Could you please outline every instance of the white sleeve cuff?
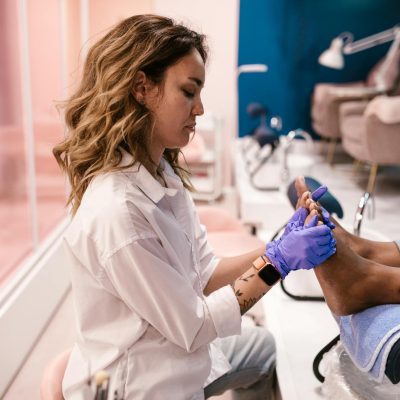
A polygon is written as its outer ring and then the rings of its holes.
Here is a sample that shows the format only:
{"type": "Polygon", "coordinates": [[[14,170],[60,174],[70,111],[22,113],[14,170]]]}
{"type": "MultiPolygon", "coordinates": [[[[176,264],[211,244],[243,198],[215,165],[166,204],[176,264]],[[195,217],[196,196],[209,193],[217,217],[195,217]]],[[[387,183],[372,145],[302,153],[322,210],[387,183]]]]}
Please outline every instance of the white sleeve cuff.
{"type": "Polygon", "coordinates": [[[231,286],[227,285],[211,293],[205,300],[216,330],[217,336],[221,338],[241,334],[241,314],[239,304],[231,286]]]}

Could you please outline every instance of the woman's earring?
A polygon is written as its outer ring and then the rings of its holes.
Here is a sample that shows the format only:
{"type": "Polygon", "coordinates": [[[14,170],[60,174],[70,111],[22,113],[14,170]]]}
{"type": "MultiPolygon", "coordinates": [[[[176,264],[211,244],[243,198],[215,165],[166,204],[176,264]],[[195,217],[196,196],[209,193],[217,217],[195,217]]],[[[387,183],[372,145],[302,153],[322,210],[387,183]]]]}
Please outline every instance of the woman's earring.
{"type": "Polygon", "coordinates": [[[144,99],[142,98],[141,98],[137,99],[137,100],[140,105],[144,105],[145,103],[144,99]]]}

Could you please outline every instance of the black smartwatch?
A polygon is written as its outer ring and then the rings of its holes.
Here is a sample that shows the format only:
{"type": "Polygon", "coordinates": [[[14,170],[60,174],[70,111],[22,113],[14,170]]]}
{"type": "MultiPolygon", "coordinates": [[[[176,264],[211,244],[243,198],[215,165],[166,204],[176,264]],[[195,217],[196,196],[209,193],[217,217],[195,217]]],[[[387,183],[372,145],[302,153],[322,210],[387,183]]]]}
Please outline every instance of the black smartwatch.
{"type": "Polygon", "coordinates": [[[253,266],[258,272],[259,277],[269,286],[273,286],[280,278],[281,280],[281,276],[280,274],[273,265],[273,264],[268,261],[264,256],[259,256],[252,264],[253,266]]]}

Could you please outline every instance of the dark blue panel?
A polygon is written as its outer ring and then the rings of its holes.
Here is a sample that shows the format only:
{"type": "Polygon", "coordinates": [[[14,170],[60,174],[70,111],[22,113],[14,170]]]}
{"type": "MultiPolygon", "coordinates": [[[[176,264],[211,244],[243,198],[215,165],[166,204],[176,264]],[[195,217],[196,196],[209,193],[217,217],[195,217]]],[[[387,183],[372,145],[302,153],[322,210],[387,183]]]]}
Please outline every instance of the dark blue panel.
{"type": "Polygon", "coordinates": [[[283,119],[283,134],[296,127],[311,130],[310,121],[310,98],[315,82],[344,82],[364,79],[372,67],[386,52],[390,44],[383,45],[346,57],[346,67],[342,70],[333,70],[320,66],[317,61],[319,55],[329,46],[332,39],[343,31],[352,31],[356,40],[390,28],[400,21],[400,0],[337,0],[333,1],[323,0],[241,0],[240,9],[238,65],[254,63],[266,63],[270,70],[266,73],[242,74],[239,78],[239,132],[241,136],[247,134],[257,122],[249,118],[244,110],[249,102],[259,102],[268,108],[271,114],[279,114],[283,119]]]}

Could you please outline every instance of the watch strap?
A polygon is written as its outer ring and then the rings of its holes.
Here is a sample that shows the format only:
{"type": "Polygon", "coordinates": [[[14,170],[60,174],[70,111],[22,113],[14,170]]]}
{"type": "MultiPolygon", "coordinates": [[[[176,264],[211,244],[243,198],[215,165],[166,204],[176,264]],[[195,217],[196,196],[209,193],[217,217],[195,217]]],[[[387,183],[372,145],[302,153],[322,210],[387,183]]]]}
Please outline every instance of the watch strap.
{"type": "Polygon", "coordinates": [[[254,260],[252,264],[254,268],[258,271],[260,271],[268,262],[268,261],[265,256],[261,256],[254,260]]]}
{"type": "Polygon", "coordinates": [[[281,279],[281,275],[272,264],[268,260],[265,256],[261,256],[254,260],[252,264],[253,266],[257,271],[259,276],[268,286],[272,286],[274,284],[280,279],[281,279]]]}

